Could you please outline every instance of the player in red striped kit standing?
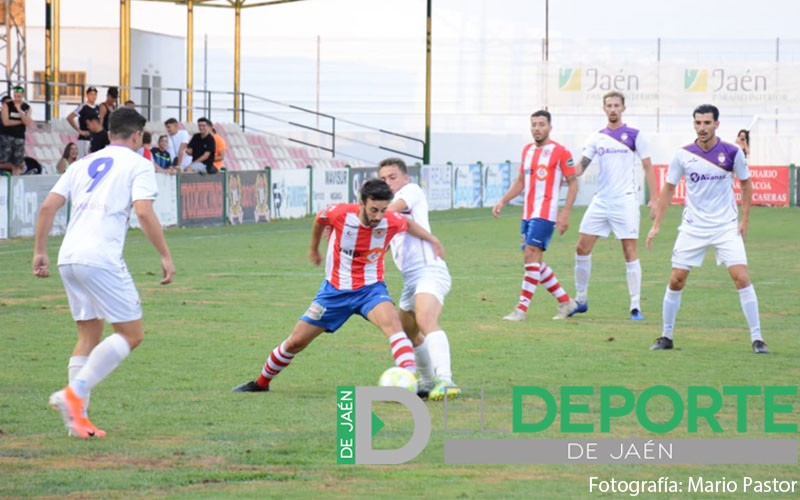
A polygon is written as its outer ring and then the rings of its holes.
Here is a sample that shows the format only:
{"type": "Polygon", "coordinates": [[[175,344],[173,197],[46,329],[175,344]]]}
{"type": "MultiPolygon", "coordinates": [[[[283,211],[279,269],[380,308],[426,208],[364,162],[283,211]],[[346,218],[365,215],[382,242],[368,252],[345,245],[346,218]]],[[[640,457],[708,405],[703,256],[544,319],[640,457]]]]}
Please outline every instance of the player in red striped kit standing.
{"type": "Polygon", "coordinates": [[[524,321],[537,285],[542,284],[558,301],[557,315],[552,319],[564,319],[577,309],[577,305],[561,286],[554,273],[542,260],[555,228],[563,235],[568,228],[570,211],[577,195],[578,185],[571,153],[561,145],[551,140],[549,134],[552,129],[550,112],[540,109],[530,116],[531,130],[534,142],[527,145],[522,152],[522,162],[519,175],[502,198],[492,209],[493,217],[499,218],[503,206],[523,192],[524,198],[521,231],[524,241],[524,263],[525,269],[519,301],[515,309],[502,319],[513,321],[524,321]],[[568,183],[568,191],[564,207],[558,212],[558,199],[562,178],[568,183]]]}
{"type": "Polygon", "coordinates": [[[311,304],[296,324],[289,337],[276,347],[268,357],[258,378],[235,387],[232,392],[268,392],[271,380],[290,364],[294,357],[323,332],[336,332],[353,314],[358,314],[379,327],[389,340],[396,365],[416,373],[416,363],[412,343],[403,331],[401,321],[383,280],[385,254],[392,240],[397,234],[405,231],[432,244],[438,256],[443,257],[445,252],[438,239],[413,221],[408,221],[399,213],[387,210],[393,196],[391,189],[383,180],[371,179],[361,187],[359,204],[334,204],[319,212],[313,224],[309,258],[314,265],[322,263],[319,247],[324,230],[329,227],[331,231],[326,258],[326,277],[311,304]]]}

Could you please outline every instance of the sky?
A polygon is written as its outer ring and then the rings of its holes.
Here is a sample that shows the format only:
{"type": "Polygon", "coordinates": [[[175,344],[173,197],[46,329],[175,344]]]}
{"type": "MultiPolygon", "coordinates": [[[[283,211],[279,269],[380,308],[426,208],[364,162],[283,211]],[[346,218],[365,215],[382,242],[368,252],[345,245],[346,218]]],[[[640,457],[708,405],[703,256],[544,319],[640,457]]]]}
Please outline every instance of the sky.
{"type": "MultiPolygon", "coordinates": [[[[796,21],[800,16],[800,2],[793,0],[708,0],[701,2],[694,0],[617,0],[612,3],[593,0],[549,0],[549,33],[551,37],[582,38],[789,38],[798,37],[796,21]]],[[[424,35],[426,0],[306,0],[298,2],[243,10],[242,27],[244,36],[291,36],[314,35],[336,37],[379,38],[400,38],[424,35]]],[[[473,32],[478,36],[543,38],[545,30],[545,0],[433,0],[434,37],[463,36],[465,32],[473,32]]],[[[182,36],[186,34],[185,7],[168,3],[136,1],[132,5],[132,28],[182,36]]],[[[63,26],[119,26],[119,2],[90,0],[61,0],[61,21],[63,26]]],[[[232,36],[234,23],[232,9],[195,7],[195,34],[232,36]]],[[[43,25],[45,0],[37,0],[26,4],[29,25],[43,25]]]]}

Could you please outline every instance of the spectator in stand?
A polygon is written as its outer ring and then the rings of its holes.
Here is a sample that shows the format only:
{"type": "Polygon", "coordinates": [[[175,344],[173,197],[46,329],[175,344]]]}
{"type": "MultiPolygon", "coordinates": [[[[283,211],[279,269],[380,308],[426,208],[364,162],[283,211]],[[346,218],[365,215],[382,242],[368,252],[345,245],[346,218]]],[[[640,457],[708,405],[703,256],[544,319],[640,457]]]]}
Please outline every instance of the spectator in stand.
{"type": "Polygon", "coordinates": [[[151,152],[152,142],[152,133],[144,129],[142,139],[142,147],[138,151],[138,153],[148,160],[153,161],[153,157],[151,152]]]}
{"type": "Polygon", "coordinates": [[[97,97],[97,91],[96,87],[91,86],[87,88],[85,95],[85,102],[79,105],[67,118],[68,123],[78,132],[78,140],[77,142],[79,158],[85,156],[90,150],[91,133],[87,125],[87,118],[94,116],[99,116],[99,106],[95,104],[97,97]]]}
{"type": "Polygon", "coordinates": [[[203,117],[197,120],[199,132],[193,135],[186,149],[187,153],[191,154],[192,160],[191,164],[183,170],[186,172],[197,172],[201,174],[216,174],[218,171],[214,164],[215,151],[216,147],[214,137],[211,132],[212,124],[208,119],[203,117]]]}
{"type": "Polygon", "coordinates": [[[186,130],[179,127],[179,123],[176,118],[171,118],[165,121],[165,126],[168,136],[168,145],[167,149],[178,172],[182,172],[184,168],[188,167],[191,162],[191,157],[185,153],[190,139],[189,133],[186,130]]]}
{"type": "Polygon", "coordinates": [[[69,166],[77,160],[78,150],[77,145],[73,142],[69,142],[65,147],[63,151],[61,159],[57,162],[56,169],[59,174],[62,174],[66,172],[69,166]]]}
{"type": "Polygon", "coordinates": [[[109,130],[109,119],[110,115],[117,107],[117,102],[119,93],[117,87],[109,87],[107,93],[106,100],[99,105],[99,116],[103,127],[106,131],[109,130]]]}
{"type": "Polygon", "coordinates": [[[19,175],[26,171],[25,160],[25,136],[26,128],[33,124],[32,111],[30,107],[24,100],[25,89],[21,86],[14,86],[12,98],[4,102],[2,108],[2,122],[3,128],[0,132],[0,164],[10,165],[12,169],[12,175],[19,175]]]}
{"type": "Polygon", "coordinates": [[[746,162],[750,160],[750,137],[749,130],[745,129],[741,129],[737,134],[735,144],[741,148],[744,154],[746,162]]]}
{"type": "Polygon", "coordinates": [[[91,116],[87,121],[87,126],[90,132],[90,154],[101,150],[110,144],[108,133],[103,127],[99,116],[91,116]]]}
{"type": "Polygon", "coordinates": [[[222,168],[223,162],[225,154],[227,150],[227,144],[225,140],[222,136],[217,133],[216,129],[212,124],[211,128],[215,143],[215,153],[213,163],[213,165],[219,172],[222,168]]]}
{"type": "Polygon", "coordinates": [[[153,161],[156,166],[156,173],[164,173],[172,175],[176,173],[174,168],[172,166],[172,159],[168,150],[167,151],[168,143],[168,139],[167,135],[161,135],[158,139],[158,143],[156,147],[151,148],[151,153],[153,161]]]}
{"type": "MultiPolygon", "coordinates": [[[[12,165],[7,163],[0,163],[0,174],[6,173],[12,175],[14,170],[12,165]]],[[[0,104],[0,109],[5,106],[6,102],[11,100],[11,97],[8,95],[3,95],[0,104]]],[[[0,136],[4,133],[5,128],[2,123],[2,120],[0,120],[0,136]]]]}
{"type": "Polygon", "coordinates": [[[132,100],[127,100],[124,104],[124,106],[130,108],[135,109],[136,106],[134,101],[132,100]]]}

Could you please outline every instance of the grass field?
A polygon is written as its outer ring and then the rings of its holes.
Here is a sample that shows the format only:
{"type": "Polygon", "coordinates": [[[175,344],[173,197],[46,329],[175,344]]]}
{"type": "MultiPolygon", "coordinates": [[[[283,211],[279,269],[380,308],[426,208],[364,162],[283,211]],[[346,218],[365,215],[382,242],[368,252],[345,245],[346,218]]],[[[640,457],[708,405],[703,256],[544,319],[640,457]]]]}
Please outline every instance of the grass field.
{"type": "MultiPolygon", "coordinates": [[[[371,385],[392,362],[387,342],[374,326],[354,317],[334,336],[322,336],[276,379],[269,394],[231,394],[230,387],[256,377],[267,353],[288,333],[313,296],[324,274],[306,261],[311,219],[256,225],[199,229],[171,229],[166,233],[179,271],[173,285],[160,287],[158,257],[139,231],[130,232],[125,257],[143,298],[146,340],[92,395],[91,418],[109,437],[86,442],[67,437],[59,416],[46,407],[49,394],[66,384],[66,364],[76,336],[59,278],[36,279],[30,274],[31,240],[0,241],[0,419],[0,497],[141,498],[303,498],[323,496],[327,498],[589,498],[588,476],[623,479],[685,478],[697,474],[709,479],[739,479],[746,474],[758,478],[800,479],[798,465],[444,465],[443,404],[427,402],[434,428],[427,448],[415,460],[400,466],[336,466],[336,386],[371,385]]],[[[800,351],[797,340],[800,299],[800,242],[796,209],[753,209],[748,245],[751,273],[759,298],[764,335],[772,353],[754,356],[737,295],[726,273],[708,256],[704,267],[691,273],[676,327],[676,351],[651,353],[647,348],[660,333],[660,310],[680,209],[672,207],[653,251],[642,251],[644,322],[630,322],[621,248],[617,241],[600,241],[594,251],[589,313],[563,322],[551,321],[556,301],[540,288],[526,323],[512,324],[499,320],[515,306],[521,280],[517,209],[508,208],[499,222],[485,209],[433,213],[434,231],[446,245],[453,283],[442,321],[451,341],[456,382],[469,387],[460,403],[467,408],[447,422],[452,427],[478,430],[479,387],[484,388],[485,429],[511,431],[511,386],[536,385],[555,391],[563,385],[622,385],[638,391],[658,383],[685,393],[688,385],[797,385],[800,374],[800,351]]],[[[727,432],[715,436],[705,427],[691,437],[759,438],[796,436],[764,433],[762,403],[756,398],[748,407],[749,430],[743,435],[732,430],[736,416],[733,402],[726,399],[719,418],[727,432]]],[[[575,210],[567,236],[555,237],[546,260],[571,294],[574,247],[581,210],[575,210]]],[[[410,434],[394,405],[386,404],[375,410],[388,426],[376,436],[376,446],[400,447],[410,434]]],[[[624,419],[607,434],[560,434],[557,424],[535,438],[665,438],[642,430],[633,419],[624,419]]],[[[395,267],[387,263],[389,289],[395,295],[401,287],[395,267]]],[[[741,494],[696,494],[696,498],[739,498],[741,494]]],[[[684,424],[666,437],[689,437],[684,424]]],[[[797,399],[794,411],[780,421],[798,423],[797,399]]],[[[55,260],[60,237],[51,240],[51,258],[55,260]]],[[[666,418],[666,409],[656,405],[650,414],[666,418]]],[[[598,422],[595,415],[580,421],[598,422]]]]}

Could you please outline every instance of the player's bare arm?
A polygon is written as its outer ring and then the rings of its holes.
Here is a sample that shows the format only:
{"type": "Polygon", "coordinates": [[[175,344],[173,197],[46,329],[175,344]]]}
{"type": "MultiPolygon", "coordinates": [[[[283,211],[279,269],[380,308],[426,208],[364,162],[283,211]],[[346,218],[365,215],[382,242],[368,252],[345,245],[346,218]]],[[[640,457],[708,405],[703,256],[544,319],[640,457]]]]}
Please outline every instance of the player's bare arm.
{"type": "Polygon", "coordinates": [[[445,255],[444,247],[436,237],[414,221],[408,219],[408,228],[407,232],[411,235],[428,242],[432,244],[435,256],[444,259],[445,255]]]}
{"type": "Polygon", "coordinates": [[[741,218],[739,224],[739,233],[741,236],[743,241],[745,241],[749,225],[749,220],[752,197],[753,187],[751,179],[749,178],[741,182],[741,218]]]}
{"type": "Polygon", "coordinates": [[[321,255],[319,251],[319,247],[325,227],[316,220],[315,220],[312,227],[311,241],[308,256],[310,262],[318,267],[322,261],[321,255]]]}
{"type": "Polygon", "coordinates": [[[49,193],[40,207],[38,216],[36,220],[34,253],[32,265],[34,275],[41,278],[49,277],[49,259],[47,251],[47,242],[57,211],[66,203],[66,199],[62,196],[54,193],[49,193]]]}
{"type": "Polygon", "coordinates": [[[495,218],[499,218],[503,207],[522,192],[524,188],[524,181],[523,174],[522,171],[515,181],[514,181],[505,194],[492,208],[492,214],[495,218]]]}
{"type": "Polygon", "coordinates": [[[651,250],[652,241],[658,233],[660,229],[660,225],[664,217],[669,206],[669,201],[672,199],[676,185],[666,182],[659,196],[655,211],[653,223],[646,239],[646,248],[651,250]]]}
{"type": "Polygon", "coordinates": [[[582,175],[586,171],[592,160],[586,157],[582,157],[581,161],[580,162],[580,167],[576,173],[578,177],[582,175]]]}
{"type": "Polygon", "coordinates": [[[560,235],[563,235],[567,230],[569,226],[569,216],[577,196],[578,188],[578,183],[576,175],[568,175],[565,179],[568,184],[568,190],[565,202],[557,217],[556,226],[560,235]]]}
{"type": "Polygon", "coordinates": [[[406,210],[409,208],[405,200],[401,198],[402,199],[397,199],[393,200],[387,208],[387,210],[391,210],[397,212],[401,212],[406,210]]]}
{"type": "Polygon", "coordinates": [[[172,282],[176,272],[169,248],[164,237],[160,222],[153,208],[154,200],[136,200],[133,205],[142,230],[145,235],[159,254],[161,258],[162,276],[160,284],[166,285],[172,282]]]}
{"type": "Polygon", "coordinates": [[[655,216],[655,209],[658,203],[659,197],[658,193],[654,168],[653,168],[651,159],[649,157],[642,159],[642,167],[644,171],[646,181],[650,195],[650,199],[647,205],[649,209],[649,215],[652,221],[655,216]]]}

